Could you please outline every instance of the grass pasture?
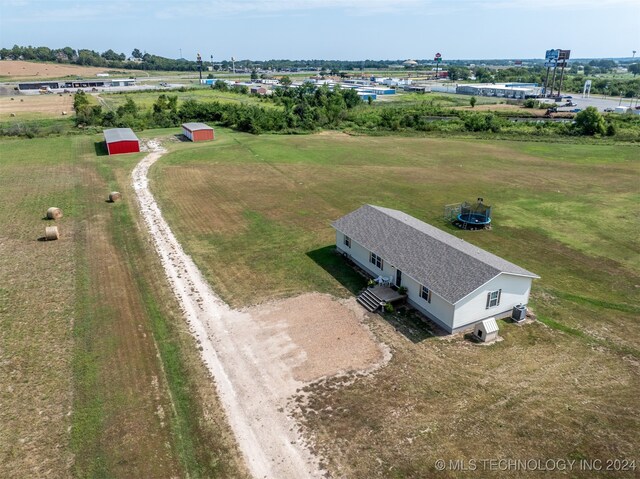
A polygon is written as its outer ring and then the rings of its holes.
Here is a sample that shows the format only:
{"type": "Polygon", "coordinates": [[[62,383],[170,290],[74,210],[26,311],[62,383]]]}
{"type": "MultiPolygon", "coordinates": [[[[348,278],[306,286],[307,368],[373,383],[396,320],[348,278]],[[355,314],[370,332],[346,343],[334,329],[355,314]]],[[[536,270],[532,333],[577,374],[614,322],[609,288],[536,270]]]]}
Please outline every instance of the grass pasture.
{"type": "Polygon", "coordinates": [[[273,103],[260,101],[260,97],[253,95],[235,93],[230,91],[222,92],[210,88],[201,87],[193,89],[189,89],[185,91],[173,90],[169,90],[162,92],[155,91],[155,92],[134,91],[125,93],[101,93],[99,96],[103,104],[107,109],[114,110],[125,103],[127,97],[132,98],[141,109],[151,109],[160,94],[164,93],[169,96],[177,96],[180,103],[186,100],[211,101],[217,101],[221,103],[240,103],[250,105],[259,104],[266,108],[278,108],[273,103]]]}
{"type": "Polygon", "coordinates": [[[188,333],[152,250],[146,247],[145,229],[139,224],[129,174],[141,154],[113,158],[96,155],[97,136],[82,136],[0,141],[0,192],[4,198],[0,206],[0,395],[0,476],[9,478],[28,477],[244,477],[207,373],[201,364],[195,344],[188,333]],[[62,237],[54,242],[37,241],[51,222],[41,219],[48,206],[60,206],[65,216],[57,221],[62,237]],[[115,189],[124,192],[124,202],[107,204],[105,195],[115,189]]]}
{"type": "MultiPolygon", "coordinates": [[[[630,459],[639,463],[639,351],[640,248],[635,210],[640,199],[638,147],[385,137],[354,137],[336,133],[301,136],[252,136],[218,128],[213,144],[177,144],[151,171],[152,189],[176,235],[223,298],[237,307],[314,290],[346,297],[362,286],[362,281],[331,252],[335,237],[329,222],[367,202],[403,210],[539,274],[543,278],[534,283],[531,304],[541,321],[523,326],[500,322],[502,341],[490,347],[475,346],[459,337],[439,339],[404,312],[369,319],[370,328],[394,351],[391,363],[376,374],[343,385],[338,378],[310,386],[299,416],[335,475],[359,478],[485,477],[512,476],[514,471],[435,471],[435,459],[630,459]],[[479,197],[494,205],[494,229],[482,232],[459,232],[442,221],[442,205],[479,197]]],[[[570,477],[598,477],[601,473],[574,470],[570,477]]],[[[615,477],[634,477],[637,472],[618,471],[615,477]]]]}
{"type": "Polygon", "coordinates": [[[73,94],[47,94],[45,95],[28,95],[0,96],[0,120],[3,121],[19,121],[49,118],[63,118],[62,111],[66,112],[69,117],[74,116],[73,105],[73,94]],[[13,113],[15,117],[9,116],[13,113]]]}

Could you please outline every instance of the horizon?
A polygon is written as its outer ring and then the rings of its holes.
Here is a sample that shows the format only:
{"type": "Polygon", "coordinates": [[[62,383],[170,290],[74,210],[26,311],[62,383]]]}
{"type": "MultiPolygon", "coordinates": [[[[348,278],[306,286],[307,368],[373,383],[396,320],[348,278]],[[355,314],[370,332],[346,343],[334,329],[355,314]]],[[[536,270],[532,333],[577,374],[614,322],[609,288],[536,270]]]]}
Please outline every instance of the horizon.
{"type": "Polygon", "coordinates": [[[380,0],[221,0],[203,1],[185,0],[178,5],[165,0],[111,1],[97,0],[80,3],[70,0],[59,0],[53,3],[42,0],[0,0],[0,46],[11,49],[13,44],[94,50],[100,52],[110,49],[129,56],[134,48],[166,58],[194,60],[198,52],[207,63],[213,55],[214,64],[229,59],[264,61],[279,59],[357,61],[385,58],[389,61],[411,59],[428,61],[436,52],[441,52],[444,60],[536,60],[544,58],[545,51],[553,47],[572,50],[572,59],[610,58],[629,59],[640,44],[640,36],[633,22],[640,16],[640,3],[635,0],[543,0],[532,5],[522,0],[460,0],[454,3],[441,0],[397,0],[392,3],[380,0]]]}

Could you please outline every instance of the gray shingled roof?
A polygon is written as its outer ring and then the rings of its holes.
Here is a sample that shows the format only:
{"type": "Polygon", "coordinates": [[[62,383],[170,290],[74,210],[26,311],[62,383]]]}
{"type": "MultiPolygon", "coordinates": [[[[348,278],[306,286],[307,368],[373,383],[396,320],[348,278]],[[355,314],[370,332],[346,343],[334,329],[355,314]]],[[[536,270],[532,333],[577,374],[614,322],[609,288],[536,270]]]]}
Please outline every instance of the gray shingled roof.
{"type": "Polygon", "coordinates": [[[189,123],[185,123],[181,126],[186,128],[190,131],[207,130],[213,130],[213,128],[203,123],[191,122],[189,123]]]}
{"type": "Polygon", "coordinates": [[[333,222],[332,226],[444,298],[451,303],[455,303],[502,272],[535,278],[539,276],[452,235],[399,211],[371,205],[366,205],[333,222]]]}
{"type": "Polygon", "coordinates": [[[134,132],[129,128],[116,128],[112,129],[108,129],[103,131],[106,143],[111,143],[121,141],[138,141],[138,139],[134,132]]]}

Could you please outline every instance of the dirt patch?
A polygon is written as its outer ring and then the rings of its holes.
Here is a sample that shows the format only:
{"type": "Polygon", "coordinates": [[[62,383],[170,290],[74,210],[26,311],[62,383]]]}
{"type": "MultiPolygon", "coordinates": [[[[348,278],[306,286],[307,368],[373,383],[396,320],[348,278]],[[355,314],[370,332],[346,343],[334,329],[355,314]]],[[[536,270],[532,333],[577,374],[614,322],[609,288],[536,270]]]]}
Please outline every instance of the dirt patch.
{"type": "Polygon", "coordinates": [[[46,95],[19,95],[8,97],[0,97],[0,119],[8,117],[13,113],[17,119],[26,116],[33,118],[34,116],[51,117],[62,117],[64,111],[70,116],[74,115],[73,108],[73,98],[71,94],[48,94],[46,95]]]}
{"type": "Polygon", "coordinates": [[[264,333],[257,338],[258,342],[269,342],[271,338],[281,335],[288,336],[290,343],[285,360],[293,365],[293,378],[298,381],[312,381],[327,376],[364,370],[381,361],[385,356],[367,328],[362,325],[364,310],[353,300],[338,301],[328,295],[314,293],[301,295],[293,298],[251,308],[247,312],[260,323],[264,333]]]}
{"type": "MultiPolygon", "coordinates": [[[[23,61],[15,60],[4,60],[0,62],[0,77],[8,77],[18,79],[27,79],[30,81],[35,81],[47,79],[61,78],[66,76],[87,77],[93,77],[98,73],[102,73],[108,70],[104,68],[74,65],[23,61]]],[[[138,72],[131,70],[132,75],[138,72]]]]}

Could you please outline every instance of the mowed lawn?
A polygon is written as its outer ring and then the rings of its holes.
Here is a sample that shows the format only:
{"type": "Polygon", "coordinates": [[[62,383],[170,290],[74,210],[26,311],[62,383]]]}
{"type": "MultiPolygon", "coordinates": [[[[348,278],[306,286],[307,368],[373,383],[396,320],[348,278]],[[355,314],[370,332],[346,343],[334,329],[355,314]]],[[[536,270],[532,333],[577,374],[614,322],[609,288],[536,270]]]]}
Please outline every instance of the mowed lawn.
{"type": "Polygon", "coordinates": [[[0,477],[95,477],[245,477],[209,378],[200,361],[196,345],[188,333],[152,250],[148,248],[130,185],[129,171],[142,156],[138,154],[114,158],[100,155],[99,136],[78,136],[0,141],[0,322],[0,477]],[[61,233],[59,241],[40,241],[46,227],[55,223],[42,218],[49,206],[61,207],[65,216],[55,222],[61,233]],[[105,202],[111,190],[123,191],[125,200],[114,204],[105,202]]]}
{"type": "MultiPolygon", "coordinates": [[[[460,471],[435,471],[435,459],[636,459],[640,444],[639,364],[640,266],[637,213],[639,199],[640,148],[632,145],[611,146],[381,137],[353,137],[335,132],[306,136],[254,136],[218,129],[216,141],[208,144],[179,144],[152,169],[152,189],[174,231],[222,297],[236,308],[313,290],[347,297],[364,284],[333,252],[334,234],[330,222],[366,203],[400,209],[541,275],[534,283],[530,305],[541,321],[520,327],[500,320],[502,341],[490,347],[476,346],[461,338],[437,339],[407,312],[368,320],[376,335],[393,349],[392,363],[375,374],[340,387],[339,378],[314,385],[300,415],[332,472],[349,477],[460,477],[460,471]],[[442,220],[443,205],[480,197],[494,207],[492,231],[460,232],[442,220]]],[[[467,477],[495,477],[509,473],[478,469],[467,477]]],[[[575,471],[574,477],[598,476],[590,471],[575,471]]],[[[634,473],[617,471],[620,477],[633,477],[634,473]]]]}

